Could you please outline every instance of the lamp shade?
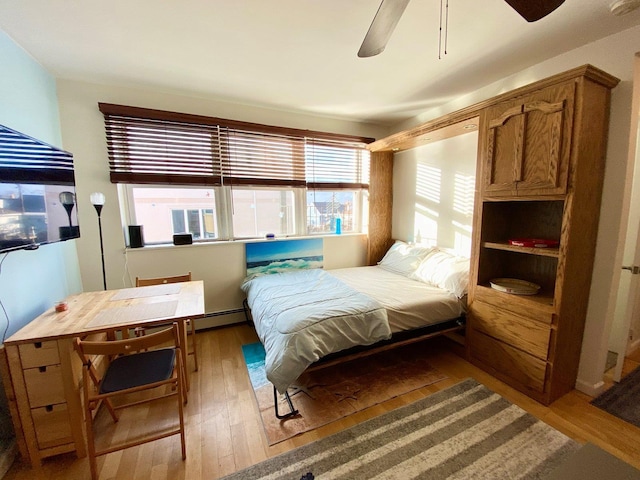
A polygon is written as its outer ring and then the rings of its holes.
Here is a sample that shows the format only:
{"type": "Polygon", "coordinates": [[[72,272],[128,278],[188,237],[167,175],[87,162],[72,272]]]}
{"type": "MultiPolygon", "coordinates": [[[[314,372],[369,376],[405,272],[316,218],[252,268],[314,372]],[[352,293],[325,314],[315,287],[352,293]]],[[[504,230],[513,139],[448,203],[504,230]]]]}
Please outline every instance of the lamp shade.
{"type": "Polygon", "coordinates": [[[99,205],[101,206],[105,204],[105,196],[103,193],[99,192],[93,192],[95,193],[91,193],[90,198],[91,203],[95,206],[99,205]]]}
{"type": "Polygon", "coordinates": [[[75,196],[72,192],[66,191],[64,191],[59,193],[59,199],[62,205],[74,205],[75,203],[75,196]]]}

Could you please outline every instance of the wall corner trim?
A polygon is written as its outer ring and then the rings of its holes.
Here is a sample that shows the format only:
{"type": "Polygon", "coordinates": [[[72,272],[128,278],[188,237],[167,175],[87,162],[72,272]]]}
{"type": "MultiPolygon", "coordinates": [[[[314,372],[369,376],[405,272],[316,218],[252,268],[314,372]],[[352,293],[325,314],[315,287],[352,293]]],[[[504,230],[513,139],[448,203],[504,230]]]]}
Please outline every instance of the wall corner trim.
{"type": "Polygon", "coordinates": [[[601,394],[604,390],[605,383],[601,381],[595,383],[589,382],[579,379],[577,379],[575,387],[577,390],[593,397],[596,397],[601,394]]]}

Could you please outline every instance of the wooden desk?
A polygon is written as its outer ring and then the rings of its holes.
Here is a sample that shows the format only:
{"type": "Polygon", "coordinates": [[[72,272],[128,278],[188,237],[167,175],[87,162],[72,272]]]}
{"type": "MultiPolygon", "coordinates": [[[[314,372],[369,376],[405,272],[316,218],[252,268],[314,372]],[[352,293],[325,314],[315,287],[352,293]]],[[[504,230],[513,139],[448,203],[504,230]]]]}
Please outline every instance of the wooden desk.
{"type": "Polygon", "coordinates": [[[151,327],[177,321],[184,346],[181,350],[185,366],[187,359],[185,320],[204,316],[204,292],[202,280],[181,283],[83,293],[67,297],[68,311],[57,313],[52,307],[9,338],[4,343],[6,358],[0,365],[19,448],[24,460],[29,459],[33,467],[39,467],[43,458],[62,453],[75,451],[80,458],[86,455],[80,390],[81,382],[81,361],[73,349],[73,339],[79,336],[86,337],[99,336],[110,330],[121,330],[140,326],[151,327]]]}

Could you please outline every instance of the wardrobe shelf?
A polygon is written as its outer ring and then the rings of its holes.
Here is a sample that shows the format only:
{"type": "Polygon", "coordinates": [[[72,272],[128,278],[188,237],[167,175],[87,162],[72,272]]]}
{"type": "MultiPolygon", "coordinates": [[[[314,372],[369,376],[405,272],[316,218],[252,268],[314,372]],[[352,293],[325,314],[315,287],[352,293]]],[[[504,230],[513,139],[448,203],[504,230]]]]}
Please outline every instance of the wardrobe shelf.
{"type": "Polygon", "coordinates": [[[559,256],[559,248],[524,247],[511,245],[507,242],[483,242],[483,247],[492,249],[508,251],[525,254],[537,255],[542,256],[558,258],[559,256]]]}

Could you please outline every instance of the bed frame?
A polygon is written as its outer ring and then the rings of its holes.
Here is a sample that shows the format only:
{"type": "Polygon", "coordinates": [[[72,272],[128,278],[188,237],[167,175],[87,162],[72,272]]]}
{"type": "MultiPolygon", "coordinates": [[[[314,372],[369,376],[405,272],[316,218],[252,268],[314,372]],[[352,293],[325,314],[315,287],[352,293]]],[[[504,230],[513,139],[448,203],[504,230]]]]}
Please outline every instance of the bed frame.
{"type": "MultiPolygon", "coordinates": [[[[390,339],[381,341],[371,345],[354,347],[327,355],[308,367],[308,370],[343,362],[378,353],[382,351],[420,341],[448,333],[464,330],[466,321],[464,315],[457,318],[415,329],[398,332],[392,335],[390,339]]],[[[288,391],[283,394],[290,411],[280,414],[278,406],[278,393],[274,385],[274,406],[275,416],[281,420],[298,415],[299,411],[295,408],[288,391]]],[[[250,308],[246,299],[243,299],[243,308],[246,320],[249,325],[254,326],[250,308]]]]}

